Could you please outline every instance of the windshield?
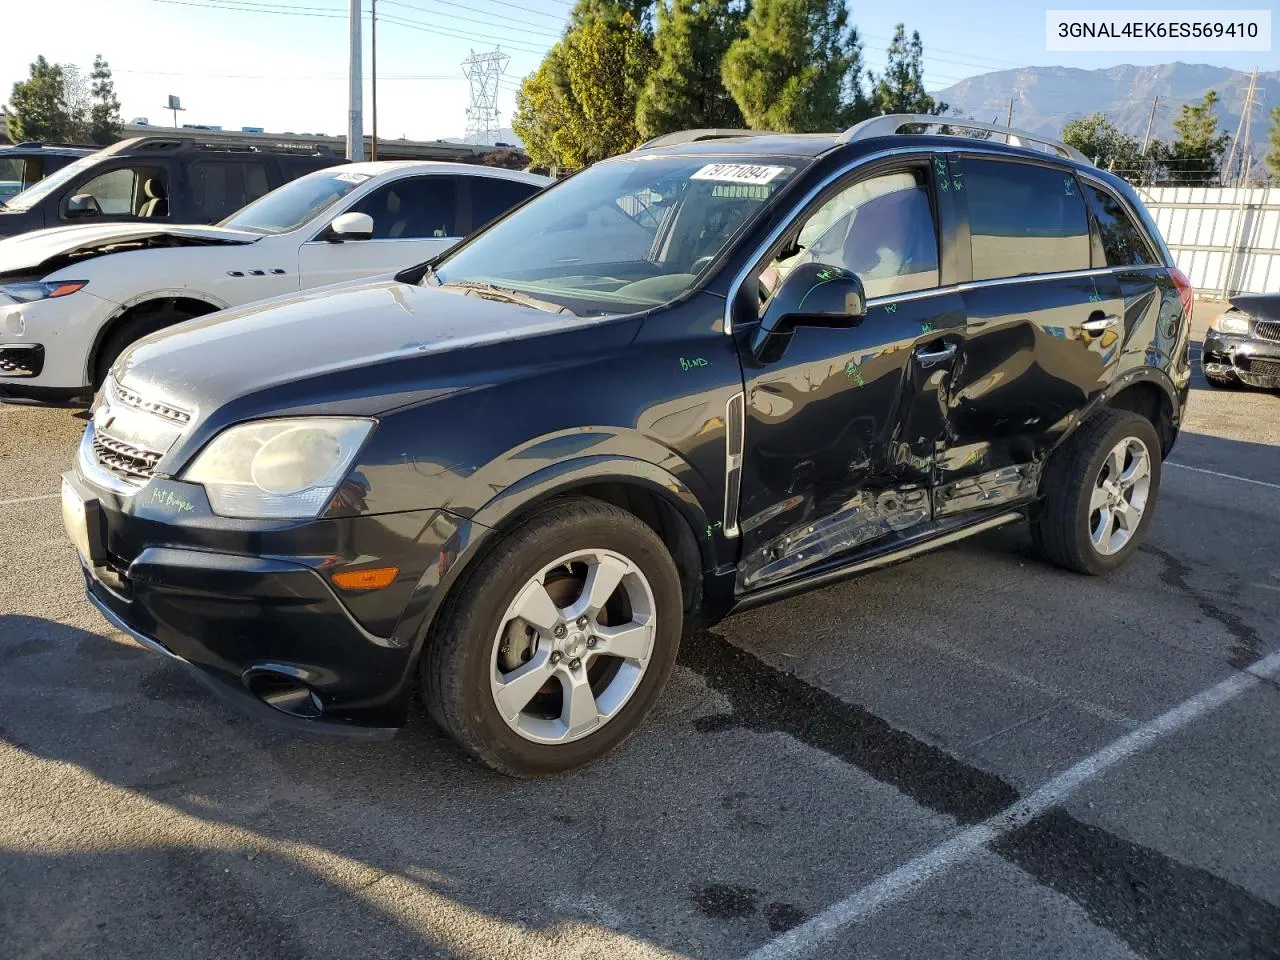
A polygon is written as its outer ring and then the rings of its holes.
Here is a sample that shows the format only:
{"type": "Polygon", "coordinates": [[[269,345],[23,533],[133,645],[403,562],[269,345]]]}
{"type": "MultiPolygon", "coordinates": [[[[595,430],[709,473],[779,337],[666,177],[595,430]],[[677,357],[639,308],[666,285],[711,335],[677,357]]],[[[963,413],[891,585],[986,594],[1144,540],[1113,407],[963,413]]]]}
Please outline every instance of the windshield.
{"type": "Polygon", "coordinates": [[[666,303],[689,290],[716,257],[793,174],[796,167],[767,159],[751,163],[718,162],[702,157],[631,158],[598,164],[538,197],[443,260],[427,276],[443,284],[505,289],[564,306],[581,315],[629,312],[666,303]]]}
{"type": "Polygon", "coordinates": [[[369,179],[372,175],[353,171],[335,171],[330,169],[315,172],[296,179],[261,197],[222,221],[221,226],[269,234],[285,233],[301,226],[369,179]]]}
{"type": "Polygon", "coordinates": [[[6,200],[5,205],[9,210],[22,211],[29,209],[41,201],[47,196],[58,191],[68,183],[96,165],[101,158],[95,153],[81,158],[46,177],[25,190],[6,200]]]}

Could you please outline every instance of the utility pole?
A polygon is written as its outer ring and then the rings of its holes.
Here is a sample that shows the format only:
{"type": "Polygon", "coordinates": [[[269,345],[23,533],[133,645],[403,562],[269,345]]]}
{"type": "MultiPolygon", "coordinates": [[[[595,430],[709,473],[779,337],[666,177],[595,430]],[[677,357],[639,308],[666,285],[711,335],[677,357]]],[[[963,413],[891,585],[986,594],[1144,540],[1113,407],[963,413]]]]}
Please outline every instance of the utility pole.
{"type": "Polygon", "coordinates": [[[1256,92],[1257,69],[1255,65],[1250,82],[1243,113],[1244,127],[1243,139],[1241,143],[1240,168],[1237,180],[1237,186],[1243,186],[1248,173],[1252,166],[1250,149],[1251,141],[1251,124],[1253,103],[1256,92]]]}
{"type": "Polygon", "coordinates": [[[350,0],[350,19],[349,26],[350,42],[349,65],[349,114],[346,158],[352,161],[364,160],[363,139],[362,85],[361,0],[350,0]]]}
{"type": "Polygon", "coordinates": [[[1149,117],[1148,123],[1141,147],[1140,156],[1145,157],[1149,146],[1154,120],[1156,113],[1159,96],[1153,96],[1152,108],[1149,117]]]}
{"type": "Polygon", "coordinates": [[[1017,95],[1016,91],[1013,96],[1011,96],[1009,103],[1006,126],[1011,128],[1012,124],[1012,120],[1014,105],[1017,95]]]}
{"type": "Polygon", "coordinates": [[[377,140],[378,136],[377,113],[377,77],[376,34],[376,0],[370,0],[371,6],[371,87],[372,133],[370,145],[370,160],[377,160],[377,140]]]}

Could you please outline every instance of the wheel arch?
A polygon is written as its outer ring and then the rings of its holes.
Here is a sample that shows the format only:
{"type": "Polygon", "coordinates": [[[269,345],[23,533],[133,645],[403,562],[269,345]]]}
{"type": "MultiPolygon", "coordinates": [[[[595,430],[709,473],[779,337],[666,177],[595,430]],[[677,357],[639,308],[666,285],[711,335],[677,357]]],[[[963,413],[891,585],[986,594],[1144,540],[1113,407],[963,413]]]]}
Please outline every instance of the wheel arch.
{"type": "Polygon", "coordinates": [[[188,318],[199,316],[226,308],[230,305],[220,299],[202,291],[194,291],[188,288],[174,288],[149,291],[130,298],[120,303],[117,308],[98,329],[86,358],[85,375],[91,383],[101,348],[111,334],[131,319],[153,308],[167,307],[178,309],[186,313],[188,318]]]}
{"type": "Polygon", "coordinates": [[[1176,438],[1179,427],[1179,406],[1176,392],[1172,383],[1163,372],[1153,369],[1142,369],[1116,382],[1104,395],[1105,408],[1116,410],[1127,410],[1142,415],[1151,422],[1160,440],[1162,459],[1167,456],[1176,438]]]}
{"type": "Polygon", "coordinates": [[[440,553],[441,563],[424,573],[408,605],[406,618],[396,632],[403,642],[413,644],[409,679],[416,675],[416,665],[446,599],[464,584],[468,574],[511,527],[530,512],[558,499],[574,496],[592,497],[628,510],[652,528],[672,552],[684,591],[686,613],[696,613],[702,603],[705,573],[714,568],[715,560],[710,538],[706,534],[711,525],[705,510],[691,490],[668,472],[649,462],[631,458],[594,456],[574,459],[550,465],[505,488],[467,519],[454,517],[457,527],[440,553]]]}

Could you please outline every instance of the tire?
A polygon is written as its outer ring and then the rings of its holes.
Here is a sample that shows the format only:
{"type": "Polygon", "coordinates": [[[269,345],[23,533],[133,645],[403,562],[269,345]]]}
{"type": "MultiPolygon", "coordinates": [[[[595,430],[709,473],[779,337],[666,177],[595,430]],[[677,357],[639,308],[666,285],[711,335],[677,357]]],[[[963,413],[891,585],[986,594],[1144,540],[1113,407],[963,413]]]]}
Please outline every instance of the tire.
{"type": "Polygon", "coordinates": [[[421,663],[421,686],[427,709],[439,725],[470,754],[501,773],[522,777],[560,774],[597,760],[621,744],[647,717],[674,667],[682,630],[683,594],[674,561],[656,533],[631,513],[592,498],[574,498],[551,501],[511,529],[454,589],[430,634],[421,663]],[[598,569],[601,585],[606,583],[628,564],[600,615],[570,608],[588,603],[582,584],[598,569]],[[590,700],[569,697],[571,688],[581,694],[584,679],[590,700]],[[612,648],[637,655],[633,660],[608,654],[612,648]],[[605,639],[610,621],[615,624],[614,639],[605,639]],[[524,685],[511,682],[523,673],[524,685]],[[529,612],[532,622],[514,611],[529,612]]]}
{"type": "Polygon", "coordinates": [[[100,388],[118,357],[132,344],[147,335],[191,318],[191,314],[167,308],[158,308],[153,310],[140,311],[128,316],[117,324],[102,342],[95,358],[92,385],[95,391],[100,388]]]}
{"type": "Polygon", "coordinates": [[[1142,539],[1154,513],[1161,475],[1161,449],[1158,434],[1149,420],[1131,411],[1108,410],[1089,419],[1053,455],[1047,467],[1040,512],[1031,523],[1032,541],[1040,554],[1056,565],[1084,574],[1101,575],[1119,567],[1142,539]],[[1145,489],[1137,473],[1127,487],[1123,479],[1131,465],[1136,465],[1138,452],[1145,452],[1147,468],[1145,489]],[[1120,483],[1114,483],[1117,467],[1112,452],[1126,458],[1120,469],[1120,483]]]}

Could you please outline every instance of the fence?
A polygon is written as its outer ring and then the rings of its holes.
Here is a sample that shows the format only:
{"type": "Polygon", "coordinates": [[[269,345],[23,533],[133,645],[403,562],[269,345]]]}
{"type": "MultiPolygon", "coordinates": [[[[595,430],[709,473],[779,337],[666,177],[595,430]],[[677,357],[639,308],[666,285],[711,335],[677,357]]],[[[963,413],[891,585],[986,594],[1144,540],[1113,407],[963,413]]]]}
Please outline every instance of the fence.
{"type": "Polygon", "coordinates": [[[1227,297],[1240,293],[1280,293],[1280,188],[1150,187],[1139,190],[1179,267],[1188,277],[1198,294],[1227,297]]]}

